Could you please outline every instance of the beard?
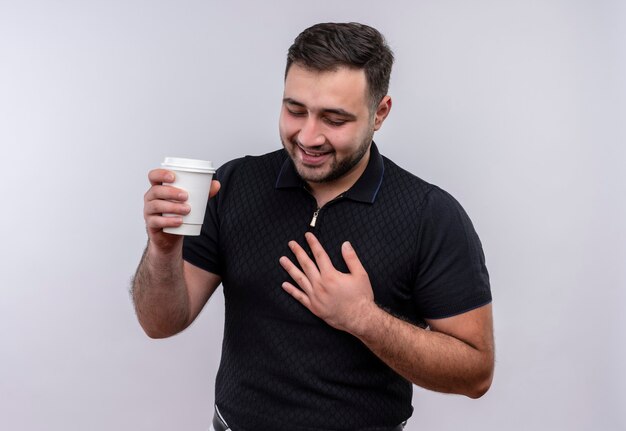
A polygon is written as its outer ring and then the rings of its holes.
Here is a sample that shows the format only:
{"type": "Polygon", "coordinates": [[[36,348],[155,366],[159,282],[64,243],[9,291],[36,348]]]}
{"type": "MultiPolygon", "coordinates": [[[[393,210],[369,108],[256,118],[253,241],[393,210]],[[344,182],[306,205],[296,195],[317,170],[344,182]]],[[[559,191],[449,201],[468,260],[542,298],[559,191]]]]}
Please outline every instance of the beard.
{"type": "Polygon", "coordinates": [[[317,168],[310,168],[302,165],[298,160],[296,154],[301,146],[295,137],[289,140],[289,147],[283,140],[283,145],[287,151],[294,165],[299,176],[307,182],[316,183],[326,183],[334,181],[349,173],[363,158],[367,153],[370,147],[373,137],[373,133],[369,133],[367,137],[362,141],[353,153],[338,160],[336,156],[336,152],[331,152],[330,168],[325,172],[319,173],[315,172],[317,168]]]}

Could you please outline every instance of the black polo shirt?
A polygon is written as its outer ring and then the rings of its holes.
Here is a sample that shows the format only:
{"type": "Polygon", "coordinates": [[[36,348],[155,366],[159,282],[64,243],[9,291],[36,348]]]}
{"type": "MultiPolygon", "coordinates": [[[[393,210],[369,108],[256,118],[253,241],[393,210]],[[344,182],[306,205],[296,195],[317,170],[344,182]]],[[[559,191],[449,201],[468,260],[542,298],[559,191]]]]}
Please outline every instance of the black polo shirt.
{"type": "Polygon", "coordinates": [[[425,318],[442,318],[464,312],[491,302],[491,294],[481,244],[466,213],[449,194],[409,173],[381,155],[373,143],[368,166],[354,186],[319,210],[314,227],[310,224],[318,206],[284,150],[256,157],[249,156],[224,164],[215,176],[223,183],[220,192],[209,203],[201,236],[184,238],[184,259],[194,265],[221,276],[225,299],[225,323],[221,362],[216,381],[216,402],[230,427],[237,431],[267,430],[314,431],[324,430],[385,429],[398,424],[411,416],[412,385],[375,356],[355,337],[331,327],[310,312],[282,289],[281,284],[290,278],[278,263],[282,255],[293,257],[287,245],[290,240],[296,240],[307,249],[304,232],[313,231],[338,270],[348,272],[340,250],[343,241],[350,241],[368,273],[377,303],[392,314],[423,327],[425,318]]]}

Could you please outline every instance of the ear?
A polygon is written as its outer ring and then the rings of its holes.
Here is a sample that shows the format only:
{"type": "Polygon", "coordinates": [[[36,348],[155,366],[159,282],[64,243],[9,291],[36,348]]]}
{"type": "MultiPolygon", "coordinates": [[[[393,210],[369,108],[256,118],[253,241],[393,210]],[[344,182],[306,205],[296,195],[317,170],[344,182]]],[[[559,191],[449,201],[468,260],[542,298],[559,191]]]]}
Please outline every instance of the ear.
{"type": "Polygon", "coordinates": [[[381,128],[384,121],[388,116],[392,106],[392,101],[390,96],[386,95],[379,104],[375,113],[374,124],[374,132],[381,128]]]}

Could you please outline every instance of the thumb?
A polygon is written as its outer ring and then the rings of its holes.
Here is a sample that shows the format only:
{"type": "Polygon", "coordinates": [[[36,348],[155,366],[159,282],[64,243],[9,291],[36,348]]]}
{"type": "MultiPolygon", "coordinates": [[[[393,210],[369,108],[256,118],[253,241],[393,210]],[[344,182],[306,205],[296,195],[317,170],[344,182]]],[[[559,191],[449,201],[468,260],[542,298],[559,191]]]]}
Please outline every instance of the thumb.
{"type": "Polygon", "coordinates": [[[221,187],[221,183],[220,182],[216,180],[212,180],[210,190],[209,197],[211,198],[215,196],[221,187]]]}
{"type": "Polygon", "coordinates": [[[350,242],[347,241],[342,244],[341,251],[342,249],[342,255],[350,273],[364,273],[365,270],[360,261],[355,251],[350,242]]]}

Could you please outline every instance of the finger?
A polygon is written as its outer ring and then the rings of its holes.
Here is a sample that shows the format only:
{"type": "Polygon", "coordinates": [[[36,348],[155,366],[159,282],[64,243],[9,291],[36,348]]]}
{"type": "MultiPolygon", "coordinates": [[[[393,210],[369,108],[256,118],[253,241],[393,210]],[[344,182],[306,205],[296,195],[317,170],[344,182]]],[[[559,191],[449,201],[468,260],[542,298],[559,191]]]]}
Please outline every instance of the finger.
{"type": "Polygon", "coordinates": [[[317,238],[310,232],[305,233],[305,237],[313,254],[316,263],[319,268],[319,271],[322,272],[335,269],[330,258],[317,238]]]}
{"type": "Polygon", "coordinates": [[[282,285],[282,288],[293,297],[310,310],[311,302],[308,296],[302,291],[288,282],[284,282],[282,285]]]}
{"type": "Polygon", "coordinates": [[[211,198],[217,194],[221,187],[221,183],[220,182],[216,180],[212,180],[210,190],[209,197],[211,198]]]}
{"type": "Polygon", "coordinates": [[[146,193],[144,196],[144,199],[146,203],[153,200],[163,200],[185,202],[188,198],[188,194],[185,190],[171,186],[167,185],[153,185],[146,193]]]}
{"type": "Polygon", "coordinates": [[[154,169],[149,172],[148,176],[149,182],[153,185],[165,183],[170,183],[174,182],[175,178],[175,172],[164,169],[154,169]]]}
{"type": "Polygon", "coordinates": [[[361,263],[354,249],[350,243],[347,241],[343,243],[341,248],[343,257],[348,269],[351,274],[366,273],[365,269],[361,263]]]}
{"type": "Polygon", "coordinates": [[[191,211],[189,205],[161,200],[148,201],[144,206],[144,217],[146,225],[149,229],[158,230],[167,227],[179,227],[183,222],[183,216],[188,214],[191,211]]]}
{"type": "Polygon", "coordinates": [[[290,241],[288,245],[295,256],[302,269],[308,278],[312,280],[316,280],[320,276],[319,270],[315,263],[308,255],[304,249],[295,241],[290,241]]]}
{"type": "Polygon", "coordinates": [[[144,206],[144,214],[147,216],[156,215],[160,215],[165,213],[179,215],[186,215],[190,213],[191,208],[188,204],[175,202],[164,200],[152,200],[147,202],[144,206]]]}
{"type": "Polygon", "coordinates": [[[167,216],[153,215],[155,216],[146,217],[146,227],[152,230],[160,230],[166,227],[179,227],[183,222],[183,218],[179,216],[167,216]]]}
{"type": "Polygon", "coordinates": [[[304,272],[299,269],[289,258],[284,256],[279,259],[281,265],[298,285],[301,289],[307,293],[307,294],[311,292],[311,285],[310,281],[304,272]]]}

